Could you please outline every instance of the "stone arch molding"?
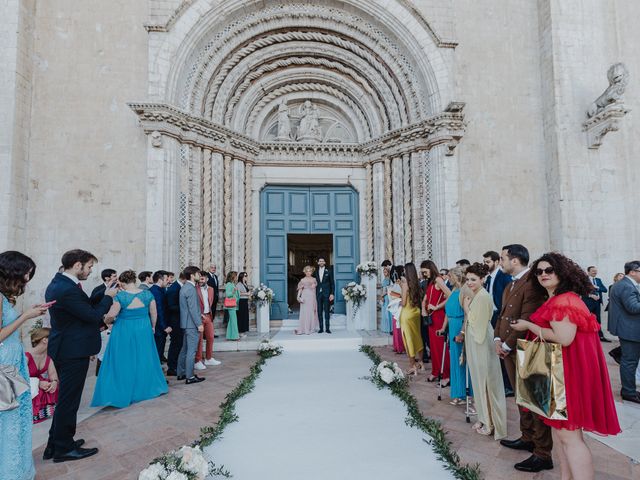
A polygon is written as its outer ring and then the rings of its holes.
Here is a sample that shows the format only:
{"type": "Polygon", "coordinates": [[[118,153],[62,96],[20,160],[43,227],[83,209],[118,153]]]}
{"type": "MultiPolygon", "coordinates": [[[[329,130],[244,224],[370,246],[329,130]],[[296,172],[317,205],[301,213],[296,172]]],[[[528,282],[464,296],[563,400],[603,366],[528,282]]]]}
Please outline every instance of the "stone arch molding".
{"type": "MultiPolygon", "coordinates": [[[[158,158],[157,149],[163,150],[165,162],[187,152],[193,159],[186,181],[183,172],[166,173],[164,182],[175,182],[168,190],[183,190],[183,211],[193,205],[190,219],[207,214],[207,200],[198,187],[209,174],[233,175],[232,188],[248,188],[249,166],[276,164],[327,166],[340,164],[367,168],[391,158],[406,162],[405,170],[435,177],[428,185],[436,192],[450,193],[452,169],[441,170],[444,158],[452,155],[464,132],[463,104],[454,101],[450,69],[455,43],[442,41],[424,18],[406,0],[320,0],[310,3],[299,0],[185,0],[165,25],[146,25],[149,33],[149,97],[131,105],[147,134],[153,134],[154,141],[149,143],[149,160],[158,158]],[[322,107],[323,121],[315,123],[320,132],[304,132],[301,118],[291,119],[295,130],[288,136],[273,137],[274,110],[283,102],[297,102],[296,113],[305,99],[322,107]],[[344,125],[341,135],[333,135],[329,129],[337,129],[344,125]],[[198,195],[189,194],[186,187],[196,187],[198,195]],[[422,158],[434,165],[427,169],[422,158]],[[449,182],[446,189],[436,182],[449,182]],[[219,160],[211,168],[207,163],[219,160]]],[[[229,246],[217,263],[241,264],[242,251],[235,242],[235,232],[225,232],[224,243],[229,246]]],[[[225,212],[239,212],[250,199],[248,193],[243,201],[223,198],[225,212]]],[[[439,216],[440,229],[451,223],[452,211],[431,213],[430,217],[439,216]]],[[[433,244],[433,250],[451,251],[456,238],[441,232],[449,246],[433,244]]],[[[420,226],[414,217],[414,235],[432,238],[427,225],[420,226]]],[[[197,250],[197,241],[186,239],[194,256],[203,258],[210,252],[197,250]]],[[[417,197],[430,210],[430,193],[425,190],[417,197]]],[[[371,191],[375,190],[374,177],[380,168],[371,168],[371,191]]],[[[416,253],[431,254],[425,243],[416,253]]],[[[176,245],[182,256],[186,245],[176,245]]],[[[219,239],[219,231],[207,236],[219,239]]]]}

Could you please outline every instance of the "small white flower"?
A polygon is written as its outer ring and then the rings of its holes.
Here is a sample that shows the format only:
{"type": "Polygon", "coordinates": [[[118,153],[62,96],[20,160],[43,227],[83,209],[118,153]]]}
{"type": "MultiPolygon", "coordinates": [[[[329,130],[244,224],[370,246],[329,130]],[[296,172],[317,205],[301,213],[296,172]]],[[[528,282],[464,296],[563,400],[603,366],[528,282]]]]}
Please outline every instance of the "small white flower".
{"type": "Polygon", "coordinates": [[[394,375],[393,371],[388,368],[383,368],[380,372],[380,377],[385,383],[389,384],[393,382],[394,380],[394,375]]]}
{"type": "Polygon", "coordinates": [[[264,291],[259,291],[257,295],[258,298],[262,300],[265,299],[266,295],[264,291]]]}
{"type": "Polygon", "coordinates": [[[159,463],[154,463],[142,471],[139,475],[138,480],[162,480],[167,474],[166,470],[165,470],[164,466],[159,463]]]}
{"type": "Polygon", "coordinates": [[[166,478],[166,480],[188,480],[188,476],[183,473],[176,471],[174,471],[169,474],[166,478]]]}

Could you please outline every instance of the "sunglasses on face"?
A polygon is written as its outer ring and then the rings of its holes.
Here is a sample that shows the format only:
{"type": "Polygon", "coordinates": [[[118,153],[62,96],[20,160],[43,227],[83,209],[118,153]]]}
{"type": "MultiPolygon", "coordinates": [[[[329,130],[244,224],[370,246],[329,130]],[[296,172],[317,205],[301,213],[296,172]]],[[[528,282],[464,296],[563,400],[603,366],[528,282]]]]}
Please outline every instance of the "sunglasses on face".
{"type": "Polygon", "coordinates": [[[548,267],[544,269],[541,269],[539,268],[535,270],[535,274],[536,276],[540,276],[544,274],[548,274],[549,275],[555,272],[555,269],[552,267],[548,267]]]}

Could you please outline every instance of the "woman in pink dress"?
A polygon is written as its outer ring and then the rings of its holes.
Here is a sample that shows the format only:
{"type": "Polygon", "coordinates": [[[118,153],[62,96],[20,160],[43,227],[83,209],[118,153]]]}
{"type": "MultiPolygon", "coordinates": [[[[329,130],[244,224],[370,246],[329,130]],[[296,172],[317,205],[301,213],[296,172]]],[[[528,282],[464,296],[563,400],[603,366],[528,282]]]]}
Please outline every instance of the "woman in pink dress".
{"type": "Polygon", "coordinates": [[[312,266],[306,266],[303,271],[305,273],[305,277],[301,279],[297,287],[297,299],[300,304],[299,327],[293,332],[298,335],[306,334],[306,335],[317,332],[319,328],[316,293],[317,282],[313,276],[314,270],[312,266]]]}

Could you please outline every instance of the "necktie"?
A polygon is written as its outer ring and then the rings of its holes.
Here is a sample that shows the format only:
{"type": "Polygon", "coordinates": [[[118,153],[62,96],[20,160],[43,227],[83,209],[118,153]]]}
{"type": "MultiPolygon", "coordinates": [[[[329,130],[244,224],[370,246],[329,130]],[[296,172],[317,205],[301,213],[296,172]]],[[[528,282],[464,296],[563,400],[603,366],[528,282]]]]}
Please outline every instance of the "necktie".
{"type": "Polygon", "coordinates": [[[510,291],[512,291],[516,284],[517,280],[518,279],[514,279],[511,284],[510,291]]]}
{"type": "Polygon", "coordinates": [[[489,274],[485,283],[485,287],[487,291],[491,292],[491,288],[490,290],[492,278],[489,274]]]}
{"type": "Polygon", "coordinates": [[[83,289],[81,283],[80,284],[78,281],[77,286],[81,291],[83,291],[83,289]]]}

